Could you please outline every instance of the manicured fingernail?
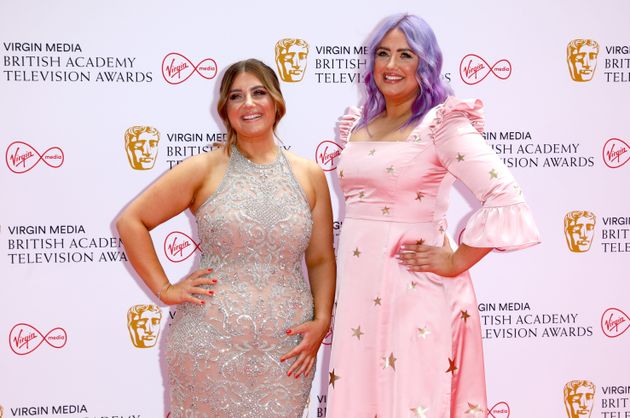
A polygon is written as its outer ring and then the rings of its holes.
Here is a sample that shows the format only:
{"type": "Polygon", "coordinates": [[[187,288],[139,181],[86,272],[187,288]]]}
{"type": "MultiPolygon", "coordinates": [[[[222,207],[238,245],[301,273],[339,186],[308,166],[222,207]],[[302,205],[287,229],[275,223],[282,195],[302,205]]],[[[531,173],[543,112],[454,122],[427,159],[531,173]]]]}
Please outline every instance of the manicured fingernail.
{"type": "Polygon", "coordinates": [[[280,359],[280,362],[284,362],[284,359],[280,359]]]}
{"type": "Polygon", "coordinates": [[[287,375],[289,378],[291,376],[291,372],[288,372],[287,375]]]}
{"type": "Polygon", "coordinates": [[[210,272],[214,270],[212,268],[208,268],[207,271],[210,272]]]}
{"type": "Polygon", "coordinates": [[[213,291],[209,291],[208,293],[211,297],[212,295],[213,297],[214,293],[213,291]]]}
{"type": "Polygon", "coordinates": [[[218,280],[214,279],[213,278],[212,283],[217,283],[217,281],[218,280]]]}
{"type": "Polygon", "coordinates": [[[201,303],[200,301],[201,305],[205,305],[205,301],[201,301],[201,303]]]}
{"type": "Polygon", "coordinates": [[[295,379],[298,379],[299,375],[295,375],[295,379]]]}
{"type": "Polygon", "coordinates": [[[291,329],[288,329],[286,332],[286,334],[291,334],[292,330],[291,332],[291,329]]]}

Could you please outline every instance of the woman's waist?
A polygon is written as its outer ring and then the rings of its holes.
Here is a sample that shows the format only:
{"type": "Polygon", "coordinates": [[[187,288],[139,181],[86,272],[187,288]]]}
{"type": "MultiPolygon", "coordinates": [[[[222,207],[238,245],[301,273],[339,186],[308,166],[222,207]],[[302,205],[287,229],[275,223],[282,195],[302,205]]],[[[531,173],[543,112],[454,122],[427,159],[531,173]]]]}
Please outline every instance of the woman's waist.
{"type": "Polygon", "coordinates": [[[444,222],[444,216],[434,211],[422,210],[418,209],[417,205],[409,205],[397,203],[390,203],[385,202],[381,203],[359,203],[346,205],[345,218],[360,219],[387,222],[397,222],[419,224],[435,224],[444,222]]]}
{"type": "Polygon", "coordinates": [[[242,251],[237,249],[227,251],[223,248],[211,244],[206,246],[202,244],[201,249],[202,253],[200,259],[201,267],[207,267],[215,269],[221,268],[225,270],[270,271],[274,273],[293,272],[297,269],[300,269],[302,264],[303,252],[298,253],[285,251],[270,251],[266,254],[252,249],[244,248],[242,251]]]}
{"type": "Polygon", "coordinates": [[[439,246],[443,244],[447,228],[447,222],[445,218],[427,221],[420,221],[407,219],[402,221],[392,220],[387,221],[369,216],[355,217],[346,215],[340,236],[341,241],[345,244],[357,245],[361,243],[369,243],[375,245],[383,245],[384,252],[394,254],[403,243],[420,243],[433,246],[439,246]]]}

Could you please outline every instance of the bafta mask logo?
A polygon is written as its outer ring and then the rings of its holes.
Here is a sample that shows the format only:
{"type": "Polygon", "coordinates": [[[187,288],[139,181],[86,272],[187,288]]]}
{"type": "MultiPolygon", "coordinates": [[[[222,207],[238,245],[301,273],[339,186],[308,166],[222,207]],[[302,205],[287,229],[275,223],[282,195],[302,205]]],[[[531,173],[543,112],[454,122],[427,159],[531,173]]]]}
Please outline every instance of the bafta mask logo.
{"type": "Polygon", "coordinates": [[[286,82],[297,82],[302,81],[307,65],[307,58],[309,51],[309,46],[307,42],[301,39],[286,38],[277,42],[275,46],[275,60],[278,70],[281,79],[286,82]]]}
{"type": "Polygon", "coordinates": [[[599,52],[599,45],[596,41],[588,39],[573,39],[567,46],[567,62],[569,67],[569,71],[572,79],[577,82],[587,82],[592,80],[597,64],[597,60],[599,52]]]}
{"type": "Polygon", "coordinates": [[[564,229],[566,241],[571,252],[585,252],[589,250],[594,237],[595,229],[596,217],[594,213],[587,211],[571,211],[566,214],[564,220],[564,229]]]}
{"type": "Polygon", "coordinates": [[[567,383],[564,387],[564,402],[568,418],[589,418],[591,414],[593,406],[595,394],[595,386],[592,382],[585,380],[574,380],[567,383]]]}
{"type": "Polygon", "coordinates": [[[160,138],[160,134],[158,130],[149,126],[131,126],[125,133],[125,148],[130,165],[134,170],[148,170],[153,168],[155,163],[158,152],[158,145],[160,138]]]}
{"type": "Polygon", "coordinates": [[[155,305],[134,305],[129,310],[127,314],[127,325],[133,345],[138,348],[152,348],[157,342],[160,330],[160,325],[162,317],[162,311],[155,305]]]}

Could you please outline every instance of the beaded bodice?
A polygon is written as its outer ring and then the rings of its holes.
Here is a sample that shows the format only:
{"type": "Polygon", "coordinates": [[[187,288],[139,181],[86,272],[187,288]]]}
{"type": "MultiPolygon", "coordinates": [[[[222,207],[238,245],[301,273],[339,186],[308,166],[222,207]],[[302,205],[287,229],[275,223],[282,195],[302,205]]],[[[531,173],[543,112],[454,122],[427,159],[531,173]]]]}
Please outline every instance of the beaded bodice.
{"type": "Polygon", "coordinates": [[[227,170],[219,187],[197,211],[196,216],[202,252],[200,267],[214,269],[210,276],[219,280],[214,286],[215,296],[200,296],[207,303],[202,306],[186,303],[178,306],[167,351],[171,389],[172,417],[300,417],[310,390],[311,379],[288,379],[286,374],[292,361],[280,363],[279,359],[299,343],[300,336],[287,336],[286,330],[313,318],[313,300],[302,271],[303,254],[310,240],[312,221],[309,205],[300,186],[294,177],[288,160],[280,149],[274,163],[263,165],[252,163],[233,147],[227,170]]]}
{"type": "MultiPolygon", "coordinates": [[[[217,190],[197,211],[197,220],[202,252],[202,264],[207,264],[213,268],[245,269],[248,275],[237,278],[240,283],[249,282],[259,288],[266,285],[271,275],[279,274],[284,278],[286,273],[300,270],[302,256],[309,242],[312,224],[310,209],[300,186],[294,177],[285,155],[279,149],[277,159],[272,164],[256,164],[244,157],[234,146],[225,176],[217,190]]],[[[289,282],[283,284],[294,286],[293,279],[288,277],[289,282]]]]}

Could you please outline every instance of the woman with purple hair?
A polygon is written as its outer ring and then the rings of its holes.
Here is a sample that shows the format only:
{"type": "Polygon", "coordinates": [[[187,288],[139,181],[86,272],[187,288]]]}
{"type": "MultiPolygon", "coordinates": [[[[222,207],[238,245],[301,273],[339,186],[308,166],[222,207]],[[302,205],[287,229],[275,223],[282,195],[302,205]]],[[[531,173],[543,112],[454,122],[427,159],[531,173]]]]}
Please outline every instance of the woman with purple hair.
{"type": "Polygon", "coordinates": [[[539,242],[539,234],[529,209],[515,180],[481,135],[483,128],[482,103],[478,100],[460,100],[448,95],[452,92],[440,79],[442,56],[432,29],[419,17],[405,14],[386,17],[369,40],[369,63],[365,79],[366,97],[362,109],[351,109],[339,122],[339,137],[344,147],[338,167],[340,182],[346,201],[346,214],[338,250],[339,277],[333,346],[329,371],[328,417],[420,417],[443,418],[486,417],[487,409],[480,320],[473,287],[467,270],[493,249],[512,250],[528,247],[539,242]],[[484,204],[468,221],[460,246],[453,252],[447,233],[446,213],[450,188],[456,179],[461,180],[484,204]]]}

